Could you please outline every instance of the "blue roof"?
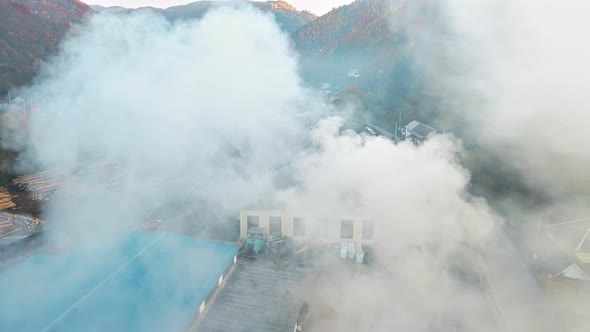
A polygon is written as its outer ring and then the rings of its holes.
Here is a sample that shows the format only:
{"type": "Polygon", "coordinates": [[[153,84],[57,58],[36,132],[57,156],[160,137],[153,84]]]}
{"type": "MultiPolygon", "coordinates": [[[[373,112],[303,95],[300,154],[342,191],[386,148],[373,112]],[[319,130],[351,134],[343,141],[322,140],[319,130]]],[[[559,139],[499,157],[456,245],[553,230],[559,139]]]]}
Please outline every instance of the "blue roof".
{"type": "Polygon", "coordinates": [[[126,239],[106,249],[65,254],[36,254],[0,274],[0,331],[127,331],[182,331],[191,321],[201,303],[215,286],[220,275],[229,267],[238,248],[234,246],[171,233],[142,233],[129,235],[126,239]]]}

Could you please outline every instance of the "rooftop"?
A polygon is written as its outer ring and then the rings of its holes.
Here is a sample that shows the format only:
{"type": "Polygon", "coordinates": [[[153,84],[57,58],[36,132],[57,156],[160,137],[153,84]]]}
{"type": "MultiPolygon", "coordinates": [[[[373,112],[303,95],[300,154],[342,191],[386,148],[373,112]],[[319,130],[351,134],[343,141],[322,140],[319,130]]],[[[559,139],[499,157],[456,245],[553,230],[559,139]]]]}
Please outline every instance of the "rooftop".
{"type": "Polygon", "coordinates": [[[261,332],[290,332],[294,329],[300,307],[303,302],[302,296],[305,285],[305,274],[301,270],[285,269],[280,270],[270,261],[262,259],[252,260],[240,259],[230,282],[224,287],[196,330],[198,332],[254,331],[261,332]]]}
{"type": "Polygon", "coordinates": [[[219,277],[232,262],[238,248],[231,245],[196,239],[191,237],[172,233],[133,233],[107,248],[73,252],[65,254],[35,254],[0,274],[0,331],[136,331],[182,331],[191,323],[201,304],[216,285],[219,277]]]}
{"type": "Polygon", "coordinates": [[[588,244],[590,241],[586,241],[586,235],[590,227],[590,218],[583,218],[562,222],[557,222],[545,224],[543,227],[543,233],[545,238],[547,238],[562,251],[569,254],[582,250],[589,251],[588,244]]]}
{"type": "Polygon", "coordinates": [[[437,132],[437,130],[433,128],[414,120],[407,125],[406,126],[406,130],[412,134],[413,135],[419,138],[425,138],[429,135],[437,132]]]}
{"type": "Polygon", "coordinates": [[[33,218],[21,215],[11,214],[6,212],[0,211],[0,248],[7,244],[13,243],[13,240],[18,239],[25,238],[40,231],[43,221],[37,218],[33,218]]]}
{"type": "Polygon", "coordinates": [[[582,268],[576,263],[572,263],[561,271],[556,274],[551,278],[555,278],[561,276],[571,279],[575,280],[590,281],[590,277],[583,268],[582,268]]]}

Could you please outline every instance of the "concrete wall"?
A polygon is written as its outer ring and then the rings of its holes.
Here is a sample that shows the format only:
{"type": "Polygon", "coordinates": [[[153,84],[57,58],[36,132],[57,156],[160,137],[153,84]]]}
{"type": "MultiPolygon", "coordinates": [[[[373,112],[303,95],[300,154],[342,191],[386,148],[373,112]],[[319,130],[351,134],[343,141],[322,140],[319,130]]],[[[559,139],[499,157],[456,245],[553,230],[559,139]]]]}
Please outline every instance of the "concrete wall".
{"type": "Polygon", "coordinates": [[[587,264],[590,263],[590,253],[588,252],[577,252],[576,255],[578,259],[581,263],[587,264]]]}
{"type": "Polygon", "coordinates": [[[315,220],[302,214],[303,215],[295,215],[286,211],[276,210],[242,210],[240,213],[240,238],[247,238],[248,216],[258,216],[259,220],[259,227],[266,229],[268,235],[270,236],[270,217],[281,217],[281,235],[290,237],[300,240],[311,240],[328,243],[337,243],[343,240],[361,241],[367,243],[371,243],[374,238],[377,235],[373,225],[373,237],[369,238],[363,238],[363,224],[370,222],[365,218],[361,218],[357,216],[341,216],[332,218],[325,220],[315,220]],[[342,220],[349,220],[353,221],[353,234],[352,239],[341,239],[341,225],[342,220]],[[297,218],[302,218],[305,225],[305,236],[295,236],[294,231],[294,220],[297,218]],[[323,236],[319,234],[319,230],[323,227],[327,228],[327,235],[323,236]]]}

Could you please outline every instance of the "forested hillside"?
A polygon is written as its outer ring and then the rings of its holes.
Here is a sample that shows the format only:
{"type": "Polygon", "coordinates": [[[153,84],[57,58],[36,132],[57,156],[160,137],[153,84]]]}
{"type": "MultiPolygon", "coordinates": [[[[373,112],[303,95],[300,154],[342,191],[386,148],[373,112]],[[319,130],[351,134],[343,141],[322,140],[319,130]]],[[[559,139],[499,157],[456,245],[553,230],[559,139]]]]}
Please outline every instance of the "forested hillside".
{"type": "Polygon", "coordinates": [[[399,10],[404,4],[404,0],[358,0],[349,5],[338,8],[299,29],[292,35],[296,47],[301,53],[328,52],[333,48],[351,46],[368,46],[376,41],[385,39],[391,32],[392,23],[391,19],[394,12],[399,10]]]}
{"type": "Polygon", "coordinates": [[[0,0],[0,96],[5,95],[8,89],[14,85],[18,86],[29,82],[35,74],[40,62],[55,52],[61,39],[72,26],[81,22],[85,16],[92,12],[92,9],[85,4],[77,0],[0,0]]]}
{"type": "Polygon", "coordinates": [[[277,22],[285,32],[293,32],[312,21],[318,18],[316,15],[308,11],[299,11],[288,3],[284,1],[268,1],[266,2],[253,2],[253,5],[266,12],[271,12],[275,17],[277,22]]]}
{"type": "MultiPolygon", "coordinates": [[[[304,25],[315,19],[315,15],[307,11],[299,11],[288,3],[284,1],[269,1],[265,2],[251,2],[252,5],[265,12],[269,12],[273,14],[280,27],[287,32],[292,32],[304,25]]],[[[163,14],[168,18],[172,20],[183,19],[196,19],[201,17],[214,6],[225,5],[230,5],[231,3],[226,3],[218,1],[200,1],[185,5],[173,7],[163,10],[163,14]]]]}
{"type": "Polygon", "coordinates": [[[369,117],[378,122],[386,129],[395,130],[395,122],[405,122],[411,117],[423,120],[431,115],[431,106],[423,104],[425,97],[422,89],[424,77],[420,71],[425,67],[423,63],[434,61],[433,46],[422,43],[423,36],[430,34],[436,21],[436,6],[431,0],[357,0],[349,5],[338,8],[301,28],[292,35],[295,47],[302,55],[302,70],[307,80],[313,83],[327,82],[348,89],[354,88],[362,91],[361,97],[369,117]],[[358,69],[359,77],[350,77],[348,73],[350,69],[358,69]],[[418,107],[426,111],[417,113],[418,107]],[[418,57],[416,52],[422,53],[418,57]]]}
{"type": "MultiPolygon", "coordinates": [[[[5,96],[9,88],[28,84],[36,73],[41,62],[50,55],[55,53],[62,38],[72,27],[80,23],[90,14],[96,11],[106,11],[112,13],[129,13],[135,10],[118,7],[106,7],[93,6],[94,10],[83,2],[76,0],[0,0],[0,97],[5,96]]],[[[253,5],[263,11],[272,13],[281,27],[287,32],[292,32],[316,18],[312,13],[305,11],[299,11],[285,1],[270,1],[268,2],[252,2],[253,5]]],[[[237,4],[237,2],[205,1],[200,1],[191,4],[163,9],[150,9],[160,13],[171,20],[188,19],[199,19],[214,6],[237,4]]]]}
{"type": "Polygon", "coordinates": [[[362,90],[367,90],[377,77],[388,73],[396,60],[403,50],[409,48],[418,34],[423,30],[423,26],[429,19],[429,0],[410,1],[400,0],[358,0],[349,5],[338,8],[304,26],[292,34],[293,41],[296,49],[303,55],[303,67],[305,76],[316,81],[331,81],[340,76],[346,76],[348,69],[355,68],[360,70],[360,83],[362,90]]]}
{"type": "MultiPolygon", "coordinates": [[[[198,1],[189,4],[176,6],[164,9],[151,8],[128,9],[121,7],[110,7],[92,6],[92,8],[100,12],[106,12],[118,14],[125,13],[131,13],[143,10],[151,10],[161,14],[172,21],[181,20],[193,20],[202,18],[210,9],[219,6],[233,6],[238,5],[242,2],[234,1],[198,1]]],[[[317,18],[315,15],[307,11],[300,11],[285,1],[277,1],[257,2],[250,2],[255,7],[265,12],[269,12],[273,14],[279,26],[285,31],[290,33],[298,29],[304,25],[317,18]]]]}

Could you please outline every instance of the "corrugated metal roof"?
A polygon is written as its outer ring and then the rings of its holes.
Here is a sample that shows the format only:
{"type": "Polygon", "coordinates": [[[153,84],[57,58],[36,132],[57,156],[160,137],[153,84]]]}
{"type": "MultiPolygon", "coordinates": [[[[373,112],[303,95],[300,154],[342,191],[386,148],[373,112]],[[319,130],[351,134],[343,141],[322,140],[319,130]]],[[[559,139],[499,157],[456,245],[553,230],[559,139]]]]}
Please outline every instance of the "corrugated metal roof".
{"type": "Polygon", "coordinates": [[[419,122],[414,120],[415,121],[411,121],[408,125],[407,123],[406,128],[409,132],[410,131],[420,124],[419,122]]]}
{"type": "Polygon", "coordinates": [[[556,275],[553,278],[557,277],[561,275],[567,278],[577,280],[590,281],[590,277],[575,263],[573,263],[560,272],[556,275]]]}
{"type": "Polygon", "coordinates": [[[265,260],[240,260],[233,275],[221,292],[205,316],[197,329],[197,332],[225,332],[229,331],[238,332],[292,332],[295,326],[300,307],[304,300],[299,295],[303,293],[304,283],[304,273],[299,270],[292,271],[276,270],[272,262],[265,260]]]}
{"type": "Polygon", "coordinates": [[[437,132],[437,130],[431,127],[425,125],[417,121],[412,121],[406,126],[406,130],[410,132],[411,134],[420,138],[425,138],[429,135],[437,132]]]}
{"type": "Polygon", "coordinates": [[[190,323],[202,302],[216,285],[219,277],[232,262],[237,250],[235,246],[203,240],[172,233],[146,233],[131,235],[105,249],[55,255],[37,254],[0,273],[0,331],[127,331],[181,331],[190,323]]]}

